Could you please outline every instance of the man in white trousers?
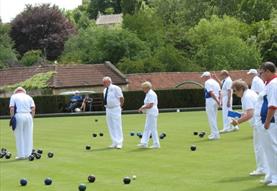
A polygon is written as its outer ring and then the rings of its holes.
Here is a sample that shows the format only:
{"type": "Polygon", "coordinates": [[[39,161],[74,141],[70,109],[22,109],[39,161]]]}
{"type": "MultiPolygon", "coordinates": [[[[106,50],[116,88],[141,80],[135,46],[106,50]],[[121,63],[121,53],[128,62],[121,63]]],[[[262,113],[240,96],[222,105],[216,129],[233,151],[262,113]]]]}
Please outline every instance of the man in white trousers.
{"type": "Polygon", "coordinates": [[[16,159],[21,160],[21,159],[25,159],[30,155],[31,155],[33,147],[33,118],[35,114],[35,105],[33,100],[30,96],[26,94],[26,90],[21,87],[17,87],[19,88],[16,88],[13,95],[11,96],[9,105],[11,117],[15,117],[16,121],[16,125],[14,131],[14,133],[16,141],[16,146],[17,154],[16,159]]]}
{"type": "Polygon", "coordinates": [[[158,101],[156,93],[152,90],[152,85],[150,82],[146,81],[147,82],[142,83],[142,88],[144,92],[146,95],[144,100],[144,104],[139,108],[139,112],[143,112],[146,113],[146,119],[144,131],[142,137],[140,144],[137,145],[142,148],[147,148],[150,135],[152,135],[153,144],[150,148],[156,149],[160,148],[160,146],[157,128],[157,120],[159,112],[158,109],[157,104],[158,106],[158,101]]]}
{"type": "Polygon", "coordinates": [[[210,125],[211,134],[207,137],[211,140],[219,139],[220,138],[219,131],[217,125],[217,113],[218,107],[220,104],[219,98],[220,86],[217,81],[212,78],[210,72],[205,71],[201,76],[205,81],[205,87],[204,85],[205,90],[205,94],[206,112],[208,117],[209,127],[210,125]]]}
{"type": "Polygon", "coordinates": [[[260,73],[261,77],[266,83],[265,90],[265,94],[263,104],[261,110],[261,119],[263,124],[266,131],[264,138],[264,144],[265,144],[264,148],[267,162],[268,166],[268,172],[262,182],[270,186],[277,186],[277,81],[276,66],[271,62],[266,62],[261,65],[260,69],[260,73]]]}
{"type": "Polygon", "coordinates": [[[258,73],[256,69],[251,69],[246,73],[252,78],[251,89],[252,90],[258,94],[263,91],[265,87],[265,83],[264,82],[258,75],[258,73]]]}
{"type": "Polygon", "coordinates": [[[124,99],[123,94],[121,88],[113,84],[111,78],[107,76],[103,78],[103,84],[105,88],[103,92],[104,98],[104,105],[106,109],[106,120],[112,142],[112,144],[108,147],[113,148],[121,149],[123,146],[123,139],[122,124],[121,115],[122,107],[124,103],[124,99]]]}
{"type": "Polygon", "coordinates": [[[237,125],[247,121],[249,121],[251,126],[253,129],[253,143],[254,151],[256,162],[256,169],[248,174],[251,176],[256,176],[263,175],[268,172],[267,164],[265,158],[265,154],[264,150],[262,146],[262,137],[261,132],[262,134],[259,124],[259,115],[257,119],[257,111],[259,107],[260,109],[260,100],[258,99],[258,95],[253,90],[249,89],[248,90],[248,86],[246,82],[241,80],[237,80],[233,82],[232,88],[235,94],[239,97],[241,97],[241,100],[243,113],[239,119],[233,119],[232,123],[233,125],[237,125]]]}
{"type": "Polygon", "coordinates": [[[227,70],[222,70],[220,73],[220,80],[217,81],[221,84],[221,89],[220,94],[222,110],[223,125],[223,129],[219,131],[221,132],[219,133],[226,133],[231,132],[237,130],[239,130],[239,128],[240,127],[231,125],[231,120],[228,116],[228,111],[232,111],[232,101],[233,101],[232,97],[232,93],[233,93],[231,88],[232,86],[232,80],[227,70]]]}

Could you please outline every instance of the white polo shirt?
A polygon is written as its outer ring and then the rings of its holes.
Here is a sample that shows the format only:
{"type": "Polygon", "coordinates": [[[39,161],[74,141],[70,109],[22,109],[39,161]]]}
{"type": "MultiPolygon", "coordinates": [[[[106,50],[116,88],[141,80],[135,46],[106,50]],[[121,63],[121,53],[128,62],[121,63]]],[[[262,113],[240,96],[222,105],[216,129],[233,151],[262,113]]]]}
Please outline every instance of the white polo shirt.
{"type": "Polygon", "coordinates": [[[266,93],[268,102],[268,108],[270,107],[274,107],[275,109],[274,120],[275,118],[275,124],[277,124],[277,77],[273,79],[266,85],[266,91],[265,89],[266,93]]]}
{"type": "Polygon", "coordinates": [[[146,93],[146,95],[144,100],[144,104],[146,104],[153,103],[153,107],[149,109],[147,109],[145,110],[146,114],[150,114],[156,116],[158,116],[158,112],[159,113],[157,105],[158,105],[158,101],[156,93],[151,89],[146,93]]]}
{"type": "Polygon", "coordinates": [[[221,89],[222,96],[228,96],[228,90],[231,90],[232,84],[232,80],[229,75],[228,77],[224,79],[222,83],[223,83],[222,86],[222,91],[221,89]]]}
{"type": "MultiPolygon", "coordinates": [[[[242,106],[242,110],[245,112],[250,109],[255,109],[256,104],[258,99],[258,95],[252,90],[249,89],[245,90],[241,99],[242,106]]],[[[253,125],[254,127],[255,122],[253,116],[249,121],[252,127],[253,125]]]]}
{"type": "MultiPolygon", "coordinates": [[[[123,95],[121,88],[115,85],[111,84],[110,84],[108,88],[107,103],[108,104],[104,106],[107,108],[112,108],[120,106],[120,98],[124,96],[123,95]]],[[[106,87],[103,92],[103,96],[105,97],[105,93],[107,89],[106,87]]]]}
{"type": "Polygon", "coordinates": [[[256,76],[255,76],[252,81],[251,87],[251,91],[252,90],[257,93],[258,93],[258,94],[264,90],[265,86],[264,82],[263,81],[260,77],[256,76]]]}
{"type": "Polygon", "coordinates": [[[33,99],[33,98],[26,94],[22,92],[14,94],[13,94],[10,99],[10,102],[9,107],[13,107],[16,106],[16,113],[30,113],[31,111],[31,107],[35,107],[35,105],[33,99]]]}
{"type": "Polygon", "coordinates": [[[219,97],[220,87],[220,86],[216,80],[215,82],[215,80],[211,78],[209,79],[205,82],[205,93],[206,103],[210,101],[210,100],[214,100],[213,101],[215,100],[209,95],[209,92],[213,91],[214,94],[218,97],[219,97]]]}

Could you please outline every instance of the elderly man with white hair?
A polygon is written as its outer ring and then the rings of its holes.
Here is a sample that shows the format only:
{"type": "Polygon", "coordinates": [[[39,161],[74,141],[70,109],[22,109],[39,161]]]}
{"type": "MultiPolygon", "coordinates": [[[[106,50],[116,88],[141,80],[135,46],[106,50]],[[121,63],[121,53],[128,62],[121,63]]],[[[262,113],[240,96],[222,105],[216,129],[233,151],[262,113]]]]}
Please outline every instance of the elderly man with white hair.
{"type": "Polygon", "coordinates": [[[246,73],[252,78],[251,89],[252,90],[258,94],[262,92],[265,88],[265,84],[263,80],[258,76],[258,73],[256,69],[251,69],[246,73]]]}
{"type": "Polygon", "coordinates": [[[15,117],[16,121],[15,130],[14,128],[14,133],[16,141],[16,146],[17,154],[16,159],[21,160],[19,159],[24,159],[31,155],[33,147],[33,118],[35,114],[35,105],[33,100],[30,96],[26,94],[26,90],[21,87],[17,87],[19,88],[16,88],[13,95],[11,96],[9,105],[11,117],[15,117]]]}
{"type": "Polygon", "coordinates": [[[104,105],[106,109],[106,120],[108,127],[111,139],[112,139],[112,144],[108,147],[112,148],[114,148],[121,149],[123,146],[123,139],[122,124],[121,115],[122,107],[124,103],[124,99],[123,94],[121,88],[113,84],[112,85],[112,81],[110,77],[107,76],[103,78],[103,84],[105,88],[103,92],[104,100],[104,105]]]}
{"type": "Polygon", "coordinates": [[[209,127],[210,125],[211,134],[207,137],[211,140],[219,139],[220,138],[219,131],[217,125],[217,114],[218,106],[220,105],[219,96],[220,90],[220,86],[218,82],[214,79],[211,76],[210,72],[206,71],[200,76],[205,80],[204,91],[205,89],[205,94],[206,112],[208,117],[209,127]]]}
{"type": "Polygon", "coordinates": [[[146,81],[147,82],[142,83],[142,88],[144,92],[146,95],[144,101],[144,105],[143,105],[139,108],[139,112],[145,112],[146,114],[146,119],[144,131],[142,137],[140,144],[137,145],[142,148],[147,148],[150,135],[152,135],[153,143],[153,145],[149,148],[153,148],[156,149],[160,148],[159,137],[158,138],[157,125],[158,109],[157,104],[158,106],[158,101],[156,93],[152,90],[152,85],[150,82],[146,81]]]}

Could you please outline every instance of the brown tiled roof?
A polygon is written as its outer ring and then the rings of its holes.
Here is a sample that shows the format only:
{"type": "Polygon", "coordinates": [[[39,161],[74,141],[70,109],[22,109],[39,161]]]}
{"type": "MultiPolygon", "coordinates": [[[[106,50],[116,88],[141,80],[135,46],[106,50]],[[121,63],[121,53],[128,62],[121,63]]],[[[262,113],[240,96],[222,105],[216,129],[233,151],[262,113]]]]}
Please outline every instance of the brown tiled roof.
{"type": "Polygon", "coordinates": [[[117,24],[122,23],[123,17],[122,19],[122,14],[115,14],[111,15],[99,15],[99,16],[96,21],[96,24],[99,25],[115,24],[117,24]]]}
{"type": "MultiPolygon", "coordinates": [[[[154,89],[169,89],[176,88],[177,85],[181,84],[185,81],[190,82],[195,82],[195,85],[194,83],[187,83],[183,85],[179,86],[179,88],[201,88],[200,86],[196,85],[197,84],[201,84],[204,85],[204,81],[200,77],[202,73],[198,72],[163,72],[159,73],[152,73],[134,74],[130,74],[126,75],[129,83],[128,86],[128,90],[131,91],[141,90],[141,83],[145,81],[150,81],[152,84],[154,89]]],[[[250,85],[251,81],[250,77],[246,74],[248,72],[244,70],[241,71],[230,71],[230,75],[233,80],[239,79],[243,79],[244,80],[250,85]]],[[[218,77],[220,72],[216,72],[216,74],[218,77]]]]}
{"type": "Polygon", "coordinates": [[[54,66],[48,65],[49,66],[44,66],[26,67],[16,67],[5,69],[0,70],[0,86],[11,85],[24,81],[29,78],[30,78],[34,75],[40,73],[45,73],[49,71],[53,71],[55,70],[54,66]]]}
{"type": "Polygon", "coordinates": [[[53,84],[51,86],[55,88],[59,88],[87,86],[97,86],[102,85],[102,80],[104,76],[109,76],[111,77],[114,84],[127,84],[127,81],[124,75],[119,72],[113,65],[107,64],[90,64],[88,65],[75,65],[59,66],[59,64],[56,68],[56,73],[53,80],[53,84]]]}
{"type": "Polygon", "coordinates": [[[39,66],[29,67],[19,67],[0,70],[0,86],[11,85],[20,82],[24,81],[29,78],[38,73],[44,73],[50,71],[55,71],[53,78],[49,82],[49,86],[53,88],[63,88],[87,86],[97,86],[102,85],[102,80],[104,76],[110,76],[112,79],[114,84],[127,84],[127,80],[123,74],[118,71],[111,63],[107,62],[104,64],[90,64],[82,65],[84,64],[70,65],[58,65],[54,66],[54,65],[43,66],[37,67],[39,66]]]}

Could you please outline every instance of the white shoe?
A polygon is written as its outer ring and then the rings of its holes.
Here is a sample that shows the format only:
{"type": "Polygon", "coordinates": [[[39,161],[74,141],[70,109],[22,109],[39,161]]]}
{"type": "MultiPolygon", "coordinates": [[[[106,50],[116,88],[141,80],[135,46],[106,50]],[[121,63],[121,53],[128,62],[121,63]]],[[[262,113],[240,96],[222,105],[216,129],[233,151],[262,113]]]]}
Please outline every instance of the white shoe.
{"type": "Polygon", "coordinates": [[[267,184],[273,183],[271,182],[273,181],[269,180],[262,179],[261,181],[260,179],[260,183],[268,185],[267,184]]]}
{"type": "Polygon", "coordinates": [[[273,187],[277,186],[277,182],[272,182],[268,184],[266,185],[272,187],[273,187]]]}
{"type": "Polygon", "coordinates": [[[239,130],[239,126],[234,126],[234,130],[237,131],[239,130]]]}
{"type": "Polygon", "coordinates": [[[262,171],[256,170],[253,171],[248,174],[251,176],[257,176],[264,175],[266,174],[262,171]]]}
{"type": "Polygon", "coordinates": [[[220,136],[218,135],[209,135],[208,138],[210,140],[215,140],[220,138],[220,136]]]}
{"type": "Polygon", "coordinates": [[[108,146],[108,148],[116,148],[116,145],[114,144],[110,144],[112,145],[108,146]]]}
{"type": "Polygon", "coordinates": [[[147,144],[146,144],[141,143],[137,145],[138,147],[143,148],[147,148],[148,147],[147,144]]]}
{"type": "Polygon", "coordinates": [[[25,160],[27,158],[25,157],[15,157],[15,160],[25,160]]]}
{"type": "Polygon", "coordinates": [[[228,133],[229,131],[229,129],[223,129],[218,132],[221,134],[228,133]]]}
{"type": "Polygon", "coordinates": [[[115,148],[118,149],[122,149],[122,145],[116,145],[115,148]]]}
{"type": "Polygon", "coordinates": [[[153,145],[149,147],[152,149],[159,149],[160,147],[160,145],[153,145]]]}

